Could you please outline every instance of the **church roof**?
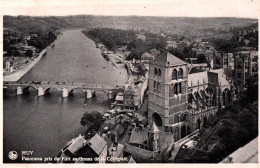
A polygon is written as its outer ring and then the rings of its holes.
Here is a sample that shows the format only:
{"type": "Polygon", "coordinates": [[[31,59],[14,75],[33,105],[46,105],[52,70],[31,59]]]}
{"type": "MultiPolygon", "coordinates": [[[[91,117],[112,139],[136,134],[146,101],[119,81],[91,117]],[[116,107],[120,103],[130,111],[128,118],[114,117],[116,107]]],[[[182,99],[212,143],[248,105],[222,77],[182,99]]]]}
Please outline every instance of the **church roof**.
{"type": "Polygon", "coordinates": [[[162,54],[155,59],[156,60],[151,61],[151,64],[159,65],[164,66],[174,66],[186,64],[188,63],[180,59],[168,52],[165,56],[165,54],[162,54]]]}
{"type": "Polygon", "coordinates": [[[158,133],[159,131],[159,130],[155,123],[153,122],[151,127],[150,127],[148,131],[154,133],[158,133]]]}

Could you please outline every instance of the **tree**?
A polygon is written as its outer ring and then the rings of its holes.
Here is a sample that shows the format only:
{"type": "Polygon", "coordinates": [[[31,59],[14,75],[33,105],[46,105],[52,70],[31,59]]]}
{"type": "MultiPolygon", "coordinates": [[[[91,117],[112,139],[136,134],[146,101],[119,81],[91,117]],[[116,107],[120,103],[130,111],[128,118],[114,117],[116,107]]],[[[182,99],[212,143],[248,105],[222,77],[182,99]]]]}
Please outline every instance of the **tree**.
{"type": "Polygon", "coordinates": [[[169,52],[170,53],[180,59],[184,61],[185,61],[185,57],[183,53],[183,52],[180,51],[176,49],[170,49],[169,52]]]}
{"type": "Polygon", "coordinates": [[[206,58],[204,54],[200,54],[196,57],[198,58],[198,63],[206,63],[207,59],[206,61],[206,58]]]}
{"type": "Polygon", "coordinates": [[[33,51],[31,50],[27,50],[25,54],[27,56],[31,58],[33,55],[33,51]]]}
{"type": "Polygon", "coordinates": [[[82,124],[80,125],[87,126],[89,127],[87,128],[91,130],[92,129],[94,129],[96,131],[98,131],[100,128],[103,122],[102,120],[102,116],[99,112],[95,111],[91,111],[93,112],[85,112],[82,118],[81,119],[80,123],[82,124]]]}

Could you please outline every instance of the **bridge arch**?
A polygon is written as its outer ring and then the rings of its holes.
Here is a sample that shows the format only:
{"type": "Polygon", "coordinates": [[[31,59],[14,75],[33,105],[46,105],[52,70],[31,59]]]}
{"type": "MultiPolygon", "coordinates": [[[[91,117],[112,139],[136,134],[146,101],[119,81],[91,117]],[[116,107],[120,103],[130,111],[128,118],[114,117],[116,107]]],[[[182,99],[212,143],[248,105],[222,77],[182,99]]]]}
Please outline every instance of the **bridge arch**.
{"type": "Polygon", "coordinates": [[[93,93],[100,92],[105,93],[107,95],[108,101],[110,98],[108,91],[104,90],[93,90],[92,89],[93,93]]]}
{"type": "Polygon", "coordinates": [[[79,90],[83,93],[84,96],[86,96],[86,91],[84,89],[78,88],[74,88],[70,91],[79,90]]]}
{"type": "Polygon", "coordinates": [[[32,88],[37,91],[38,91],[38,88],[34,86],[30,85],[28,85],[28,88],[32,88]]]}
{"type": "Polygon", "coordinates": [[[51,90],[56,90],[60,92],[62,90],[60,88],[53,86],[51,86],[46,88],[45,87],[44,92],[45,94],[49,92],[51,90]]]}

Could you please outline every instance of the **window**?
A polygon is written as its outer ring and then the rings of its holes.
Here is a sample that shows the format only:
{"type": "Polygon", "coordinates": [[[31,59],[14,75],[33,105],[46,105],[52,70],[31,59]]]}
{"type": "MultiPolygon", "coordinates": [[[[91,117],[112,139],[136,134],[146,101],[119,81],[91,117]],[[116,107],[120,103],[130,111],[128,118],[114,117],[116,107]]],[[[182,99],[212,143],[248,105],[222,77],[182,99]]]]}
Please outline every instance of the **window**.
{"type": "Polygon", "coordinates": [[[158,89],[157,88],[156,85],[156,81],[154,81],[154,90],[158,89]]]}
{"type": "Polygon", "coordinates": [[[238,73],[238,78],[241,79],[242,79],[242,73],[238,73]]]}
{"type": "Polygon", "coordinates": [[[158,75],[161,76],[161,71],[162,70],[158,69],[158,75]]]}
{"type": "Polygon", "coordinates": [[[178,72],[178,76],[179,78],[183,78],[183,69],[181,67],[178,72]]]}
{"type": "Polygon", "coordinates": [[[178,84],[175,84],[174,87],[174,94],[178,94],[178,84]]]}
{"type": "Polygon", "coordinates": [[[191,93],[190,93],[188,97],[188,103],[192,104],[192,101],[193,97],[191,93]]]}
{"type": "Polygon", "coordinates": [[[182,93],[182,84],[180,82],[178,86],[179,86],[179,90],[178,93],[182,93]]]}
{"type": "Polygon", "coordinates": [[[160,91],[161,91],[161,87],[160,83],[157,83],[157,90],[160,91]]]}
{"type": "Polygon", "coordinates": [[[154,74],[157,75],[157,68],[154,69],[154,74]]]}
{"type": "Polygon", "coordinates": [[[177,80],[177,70],[175,68],[172,73],[172,80],[177,80]]]}

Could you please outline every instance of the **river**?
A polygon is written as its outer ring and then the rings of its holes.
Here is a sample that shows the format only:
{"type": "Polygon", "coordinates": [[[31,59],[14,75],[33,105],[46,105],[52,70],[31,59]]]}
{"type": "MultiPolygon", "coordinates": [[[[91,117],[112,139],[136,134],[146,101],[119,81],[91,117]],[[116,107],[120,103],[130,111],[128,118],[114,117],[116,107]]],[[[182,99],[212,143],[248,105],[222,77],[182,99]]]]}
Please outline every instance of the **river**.
{"type": "MultiPolygon", "coordinates": [[[[65,145],[69,141],[80,133],[84,133],[84,128],[80,124],[80,120],[83,114],[87,111],[98,111],[103,113],[108,109],[109,105],[106,94],[101,92],[96,92],[97,97],[86,100],[80,91],[75,91],[73,95],[66,98],[61,98],[61,92],[54,90],[50,90],[50,94],[38,97],[37,92],[32,89],[29,92],[17,97],[14,90],[9,89],[4,92],[3,102],[4,132],[4,162],[21,162],[22,151],[33,151],[33,157],[54,157],[65,145]],[[19,158],[13,161],[8,158],[9,151],[17,151],[19,158]],[[87,102],[87,106],[82,106],[87,102]]],[[[127,72],[122,64],[117,68],[103,58],[100,51],[92,40],[88,38],[78,30],[69,30],[64,32],[57,40],[55,44],[41,60],[24,76],[19,81],[39,81],[74,82],[98,84],[116,85],[123,86],[127,79],[127,72]]]]}

